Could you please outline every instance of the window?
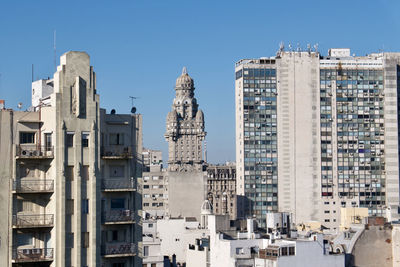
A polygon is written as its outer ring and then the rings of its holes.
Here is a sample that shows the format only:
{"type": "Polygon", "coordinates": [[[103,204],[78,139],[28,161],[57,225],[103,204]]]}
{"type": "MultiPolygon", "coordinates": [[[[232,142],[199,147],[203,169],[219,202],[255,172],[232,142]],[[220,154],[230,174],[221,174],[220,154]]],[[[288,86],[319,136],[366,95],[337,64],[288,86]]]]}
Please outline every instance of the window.
{"type": "Polygon", "coordinates": [[[149,203],[143,203],[143,206],[148,207],[149,207],[149,203]]]}
{"type": "Polygon", "coordinates": [[[88,147],[89,145],[89,133],[83,132],[82,135],[82,147],[88,147]]]}
{"type": "Polygon", "coordinates": [[[45,145],[46,151],[51,151],[52,149],[52,134],[50,133],[46,133],[44,134],[45,136],[45,145]]]}
{"type": "Polygon", "coordinates": [[[88,248],[89,246],[89,232],[82,232],[82,247],[84,248],[88,248]]]}
{"type": "Polygon", "coordinates": [[[17,234],[17,245],[20,246],[33,245],[33,237],[31,233],[24,233],[22,234],[17,234]]]}
{"type": "Polygon", "coordinates": [[[74,145],[74,135],[73,131],[71,134],[71,132],[67,132],[66,139],[66,146],[69,147],[73,147],[74,145]]]}
{"type": "Polygon", "coordinates": [[[74,166],[67,166],[65,172],[66,180],[69,181],[73,181],[74,179],[74,166]]]}
{"type": "Polygon", "coordinates": [[[113,262],[112,267],[125,267],[125,263],[114,263],[113,262]]]}
{"type": "Polygon", "coordinates": [[[281,255],[283,256],[287,256],[288,254],[288,248],[286,247],[282,247],[281,250],[281,255]]]}
{"type": "Polygon", "coordinates": [[[153,223],[149,223],[148,226],[149,228],[153,228],[153,223]]]}
{"type": "Polygon", "coordinates": [[[89,200],[87,199],[82,199],[82,213],[84,214],[88,214],[89,212],[89,200]]]}
{"type": "Polygon", "coordinates": [[[125,199],[121,198],[113,198],[115,199],[111,199],[111,209],[125,209],[125,199]]]}
{"type": "Polygon", "coordinates": [[[295,255],[295,247],[289,247],[289,255],[295,255]]]}
{"type": "Polygon", "coordinates": [[[123,145],[124,143],[124,134],[120,133],[116,133],[118,134],[110,134],[109,137],[109,144],[112,145],[123,145]]]}
{"type": "Polygon", "coordinates": [[[19,211],[25,212],[28,211],[33,211],[33,202],[32,202],[28,200],[20,200],[19,202],[20,204],[19,211]]]}
{"type": "Polygon", "coordinates": [[[74,233],[67,233],[66,238],[66,247],[69,248],[73,248],[74,246],[74,233]]]}
{"type": "Polygon", "coordinates": [[[112,233],[112,241],[118,241],[118,230],[113,230],[112,233]]]}
{"type": "Polygon", "coordinates": [[[144,246],[143,249],[143,256],[148,256],[149,254],[149,247],[148,246],[144,246]]]}
{"type": "Polygon", "coordinates": [[[35,142],[35,133],[33,132],[20,132],[20,144],[34,144],[35,142]]]}
{"type": "Polygon", "coordinates": [[[154,180],[158,180],[160,178],[157,176],[153,176],[152,179],[154,180]]]}
{"type": "Polygon", "coordinates": [[[115,165],[111,165],[110,168],[110,177],[123,177],[124,175],[124,166],[115,165]]]}
{"type": "Polygon", "coordinates": [[[145,189],[149,189],[149,185],[144,185],[143,188],[145,189]]]}
{"type": "Polygon", "coordinates": [[[66,213],[67,215],[71,215],[74,214],[74,200],[72,199],[67,199],[66,202],[66,213]]]}
{"type": "Polygon", "coordinates": [[[87,165],[83,165],[82,167],[82,171],[81,176],[83,181],[89,180],[89,166],[87,165]]]}

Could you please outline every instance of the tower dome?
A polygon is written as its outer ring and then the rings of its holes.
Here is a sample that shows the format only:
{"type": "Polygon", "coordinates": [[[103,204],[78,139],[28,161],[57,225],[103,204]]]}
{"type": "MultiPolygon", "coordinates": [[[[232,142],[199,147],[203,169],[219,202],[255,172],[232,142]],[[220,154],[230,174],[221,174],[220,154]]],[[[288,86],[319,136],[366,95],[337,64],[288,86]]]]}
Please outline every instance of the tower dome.
{"type": "Polygon", "coordinates": [[[213,214],[213,209],[211,204],[209,200],[205,200],[202,205],[201,210],[201,214],[204,215],[213,214]]]}
{"type": "Polygon", "coordinates": [[[188,75],[186,67],[183,67],[182,74],[177,78],[176,83],[176,89],[194,89],[194,82],[192,78],[188,75]]]}

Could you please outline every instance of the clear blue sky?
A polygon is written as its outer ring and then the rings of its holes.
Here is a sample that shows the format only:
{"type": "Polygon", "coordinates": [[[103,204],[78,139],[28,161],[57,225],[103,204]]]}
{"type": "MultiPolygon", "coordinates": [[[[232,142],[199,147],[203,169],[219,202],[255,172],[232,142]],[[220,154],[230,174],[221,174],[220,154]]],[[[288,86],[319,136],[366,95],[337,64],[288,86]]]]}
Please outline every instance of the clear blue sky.
{"type": "Polygon", "coordinates": [[[183,66],[187,66],[189,74],[195,79],[196,95],[200,107],[205,113],[209,161],[215,163],[235,159],[234,82],[234,63],[240,59],[274,55],[281,41],[305,48],[307,43],[318,43],[323,55],[331,47],[350,47],[353,54],[362,55],[382,49],[389,51],[400,51],[400,1],[369,0],[305,1],[210,1],[206,0],[194,1],[153,0],[130,1],[1,1],[0,9],[0,99],[5,99],[7,107],[16,108],[18,102],[23,102],[26,109],[30,101],[31,64],[35,65],[35,79],[53,76],[53,30],[57,30],[57,57],[69,50],[82,50],[88,52],[97,75],[97,84],[102,106],[108,110],[114,108],[121,113],[128,113],[130,109],[130,96],[141,97],[134,103],[143,117],[144,146],[163,150],[166,159],[167,145],[163,138],[166,117],[174,97],[173,85],[183,66]]]}

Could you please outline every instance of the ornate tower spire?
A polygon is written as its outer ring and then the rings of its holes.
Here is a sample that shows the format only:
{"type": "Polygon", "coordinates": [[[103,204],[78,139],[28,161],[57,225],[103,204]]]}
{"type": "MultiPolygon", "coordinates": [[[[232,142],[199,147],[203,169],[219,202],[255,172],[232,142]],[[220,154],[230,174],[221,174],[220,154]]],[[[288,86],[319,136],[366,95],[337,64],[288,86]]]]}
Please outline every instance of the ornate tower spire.
{"type": "Polygon", "coordinates": [[[165,138],[169,144],[169,152],[168,169],[171,171],[202,170],[203,165],[202,152],[202,142],[206,134],[204,130],[204,114],[198,107],[197,101],[193,94],[195,89],[193,79],[188,75],[186,67],[183,67],[182,74],[177,78],[175,87],[176,95],[172,107],[172,111],[168,113],[165,138]]]}

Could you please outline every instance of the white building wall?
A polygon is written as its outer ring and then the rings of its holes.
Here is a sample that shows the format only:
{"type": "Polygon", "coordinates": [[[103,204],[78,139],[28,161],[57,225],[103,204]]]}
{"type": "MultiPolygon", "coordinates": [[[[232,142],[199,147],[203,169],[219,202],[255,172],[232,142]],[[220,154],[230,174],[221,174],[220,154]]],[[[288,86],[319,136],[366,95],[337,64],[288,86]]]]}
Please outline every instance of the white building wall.
{"type": "Polygon", "coordinates": [[[319,109],[319,54],[304,52],[282,52],[277,60],[278,100],[277,106],[278,128],[278,203],[279,211],[293,213],[293,222],[298,223],[319,219],[320,205],[320,164],[320,156],[319,109]]]}

